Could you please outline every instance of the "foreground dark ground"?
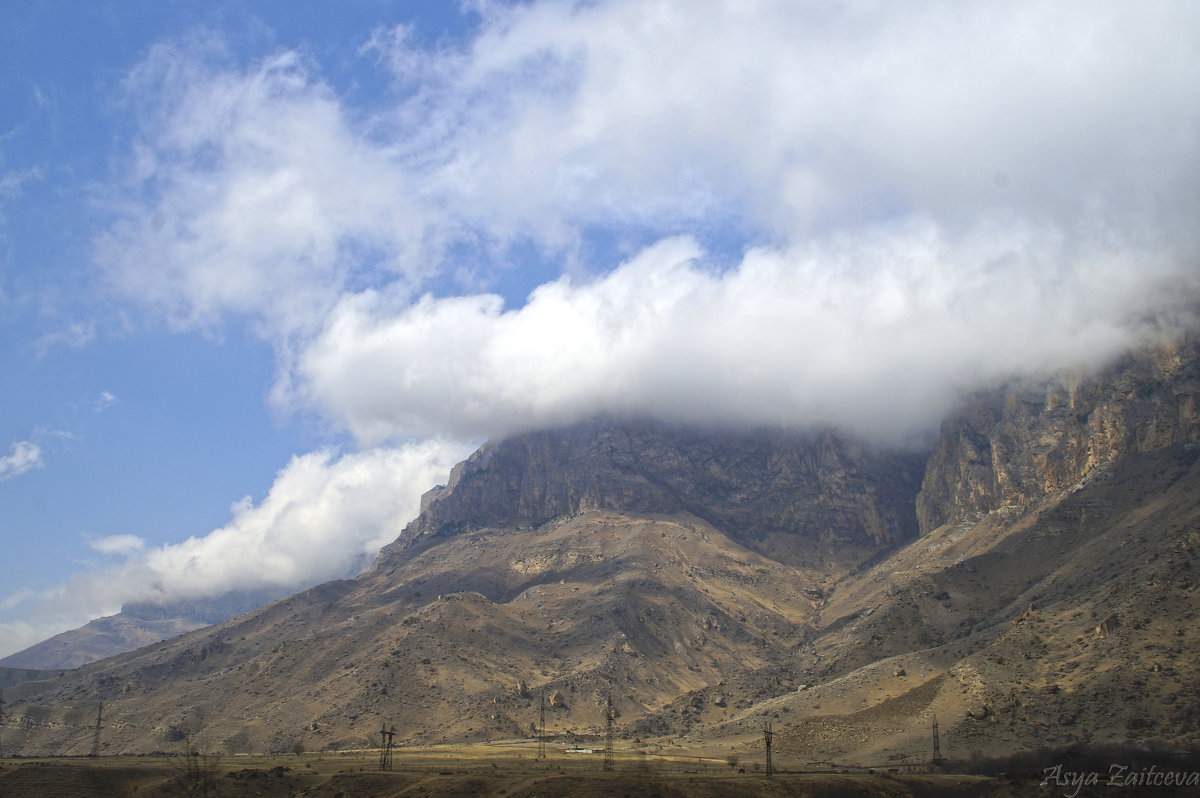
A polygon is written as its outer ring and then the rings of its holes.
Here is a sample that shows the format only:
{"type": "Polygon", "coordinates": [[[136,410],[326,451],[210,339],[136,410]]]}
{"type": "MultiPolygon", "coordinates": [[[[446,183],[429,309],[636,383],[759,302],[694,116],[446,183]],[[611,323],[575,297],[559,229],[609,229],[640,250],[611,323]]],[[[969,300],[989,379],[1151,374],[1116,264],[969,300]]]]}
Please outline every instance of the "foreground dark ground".
{"type": "Polygon", "coordinates": [[[708,773],[623,762],[612,772],[604,773],[598,762],[539,765],[530,761],[525,764],[445,761],[439,765],[402,766],[389,772],[378,771],[375,758],[343,758],[318,760],[295,756],[276,759],[233,757],[188,763],[185,758],[130,758],[9,761],[0,765],[0,794],[6,798],[69,798],[121,796],[266,796],[271,798],[302,795],[317,798],[383,798],[393,796],[506,796],[605,796],[976,796],[1019,796],[1040,794],[1035,786],[962,775],[838,774],[778,774],[769,779],[759,773],[736,774],[725,767],[710,766],[708,773]]]}
{"type": "Polygon", "coordinates": [[[1042,773],[993,777],[947,773],[858,772],[854,773],[778,773],[767,779],[759,762],[743,762],[734,767],[716,760],[618,758],[613,771],[603,772],[600,756],[552,754],[547,762],[464,749],[398,755],[390,772],[379,771],[378,754],[200,757],[175,756],[26,759],[0,761],[0,797],[5,798],[100,798],[133,796],[153,798],[180,796],[355,798],[501,796],[505,798],[567,796],[607,798],[653,796],[718,798],[724,796],[883,796],[891,798],[953,796],[995,796],[999,797],[1114,794],[1171,796],[1193,794],[1196,787],[1145,786],[1135,787],[1107,784],[1108,773],[1100,773],[1098,784],[1074,784],[1069,770],[1047,780],[1042,773]]]}

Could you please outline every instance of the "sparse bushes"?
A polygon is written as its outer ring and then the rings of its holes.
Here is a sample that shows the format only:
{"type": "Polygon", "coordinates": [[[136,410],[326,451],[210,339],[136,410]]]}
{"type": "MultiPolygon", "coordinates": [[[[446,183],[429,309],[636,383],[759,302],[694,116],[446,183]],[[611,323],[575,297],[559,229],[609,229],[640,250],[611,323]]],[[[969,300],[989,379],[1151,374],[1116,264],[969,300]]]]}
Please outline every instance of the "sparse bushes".
{"type": "Polygon", "coordinates": [[[992,776],[1006,775],[1014,779],[1042,778],[1046,770],[1059,766],[1065,771],[1108,774],[1112,766],[1125,766],[1131,773],[1154,767],[1159,770],[1200,771],[1200,750],[1195,747],[1182,748],[1166,743],[1140,743],[1136,746],[1123,744],[1102,744],[1080,745],[1056,748],[1045,747],[990,758],[975,750],[966,760],[945,761],[941,770],[992,776]]]}

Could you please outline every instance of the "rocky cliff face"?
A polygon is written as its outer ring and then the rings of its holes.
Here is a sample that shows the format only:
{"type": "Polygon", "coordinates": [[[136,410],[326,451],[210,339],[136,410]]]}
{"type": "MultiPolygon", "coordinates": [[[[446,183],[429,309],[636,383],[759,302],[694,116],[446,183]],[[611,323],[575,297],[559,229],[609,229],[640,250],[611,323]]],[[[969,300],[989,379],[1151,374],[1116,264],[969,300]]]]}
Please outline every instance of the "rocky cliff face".
{"type": "Polygon", "coordinates": [[[947,523],[966,520],[997,509],[1020,507],[1073,487],[1128,454],[1155,452],[1177,444],[1200,443],[1200,412],[1196,409],[1200,388],[1200,340],[1194,337],[1129,356],[1095,376],[1084,378],[1061,377],[1039,384],[1017,384],[979,397],[943,424],[941,436],[929,460],[916,507],[922,533],[947,523]]]}
{"type": "Polygon", "coordinates": [[[606,510],[628,513],[691,513],[740,540],[759,539],[773,533],[797,534],[810,540],[876,547],[907,539],[916,534],[914,502],[923,462],[923,455],[876,449],[827,432],[809,435],[780,431],[713,433],[649,422],[623,423],[596,421],[558,430],[530,433],[487,445],[454,469],[448,485],[434,489],[423,498],[421,515],[407,526],[397,545],[484,528],[525,528],[577,513],[606,510]]]}

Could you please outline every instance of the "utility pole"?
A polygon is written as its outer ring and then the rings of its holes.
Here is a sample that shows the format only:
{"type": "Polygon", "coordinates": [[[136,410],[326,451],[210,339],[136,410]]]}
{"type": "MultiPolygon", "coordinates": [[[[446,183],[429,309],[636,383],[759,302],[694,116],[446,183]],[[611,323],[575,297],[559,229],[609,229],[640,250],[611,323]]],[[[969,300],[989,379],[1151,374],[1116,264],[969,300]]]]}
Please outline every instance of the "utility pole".
{"type": "MultiPolygon", "coordinates": [[[[1,735],[4,722],[4,705],[3,690],[0,688],[0,733],[1,735]]],[[[2,758],[3,753],[2,736],[0,736],[0,758],[2,758]]]]}
{"type": "Polygon", "coordinates": [[[933,751],[932,762],[936,764],[942,761],[940,745],[939,725],[935,714],[932,723],[932,737],[933,751]]]}
{"type": "Polygon", "coordinates": [[[765,750],[765,773],[768,778],[772,777],[774,773],[772,755],[772,746],[774,734],[771,723],[768,719],[764,724],[763,730],[765,750]]]}
{"type": "Polygon", "coordinates": [[[381,726],[381,749],[379,769],[383,771],[391,771],[393,739],[395,735],[395,726],[393,725],[390,730],[385,726],[381,726]]]}
{"type": "Polygon", "coordinates": [[[612,771],[614,768],[614,729],[615,715],[611,695],[608,695],[605,714],[606,720],[606,732],[603,769],[605,771],[612,771]]]}
{"type": "Polygon", "coordinates": [[[546,743],[546,735],[545,722],[546,706],[545,687],[540,693],[539,725],[538,730],[538,747],[537,760],[547,760],[546,743]]]}
{"type": "Polygon", "coordinates": [[[91,750],[89,755],[92,759],[98,757],[100,740],[100,731],[102,727],[102,720],[103,704],[101,701],[98,706],[97,715],[91,750]]]}

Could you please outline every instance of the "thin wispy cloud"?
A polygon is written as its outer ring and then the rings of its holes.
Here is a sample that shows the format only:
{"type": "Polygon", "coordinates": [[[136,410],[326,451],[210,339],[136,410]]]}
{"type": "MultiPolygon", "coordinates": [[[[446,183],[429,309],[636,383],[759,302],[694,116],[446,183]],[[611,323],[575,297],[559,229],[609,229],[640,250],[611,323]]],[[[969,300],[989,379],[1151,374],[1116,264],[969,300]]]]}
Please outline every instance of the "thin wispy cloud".
{"type": "Polygon", "coordinates": [[[11,444],[10,455],[0,456],[0,481],[8,480],[44,466],[41,449],[38,445],[29,441],[18,441],[11,444]]]}
{"type": "Polygon", "coordinates": [[[8,610],[37,595],[33,591],[27,588],[21,588],[0,601],[0,609],[8,610]]]}
{"type": "Polygon", "coordinates": [[[39,357],[44,357],[55,348],[62,347],[73,349],[81,349],[96,339],[96,328],[94,323],[74,321],[63,324],[56,329],[40,336],[34,343],[34,347],[39,357]]]}
{"type": "Polygon", "coordinates": [[[108,409],[117,402],[117,397],[109,391],[101,391],[99,395],[92,401],[92,410],[96,413],[100,413],[108,409]]]}
{"type": "Polygon", "coordinates": [[[128,534],[116,534],[88,541],[88,547],[99,553],[109,555],[130,555],[143,550],[146,546],[146,541],[139,536],[128,534]]]}
{"type": "MultiPolygon", "coordinates": [[[[10,170],[0,170],[0,245],[7,240],[6,232],[7,222],[6,207],[20,196],[26,184],[42,177],[39,169],[29,169],[20,171],[10,170]]],[[[0,165],[3,165],[3,151],[0,149],[0,165]]],[[[0,138],[0,146],[3,143],[5,136],[0,138]]]]}

